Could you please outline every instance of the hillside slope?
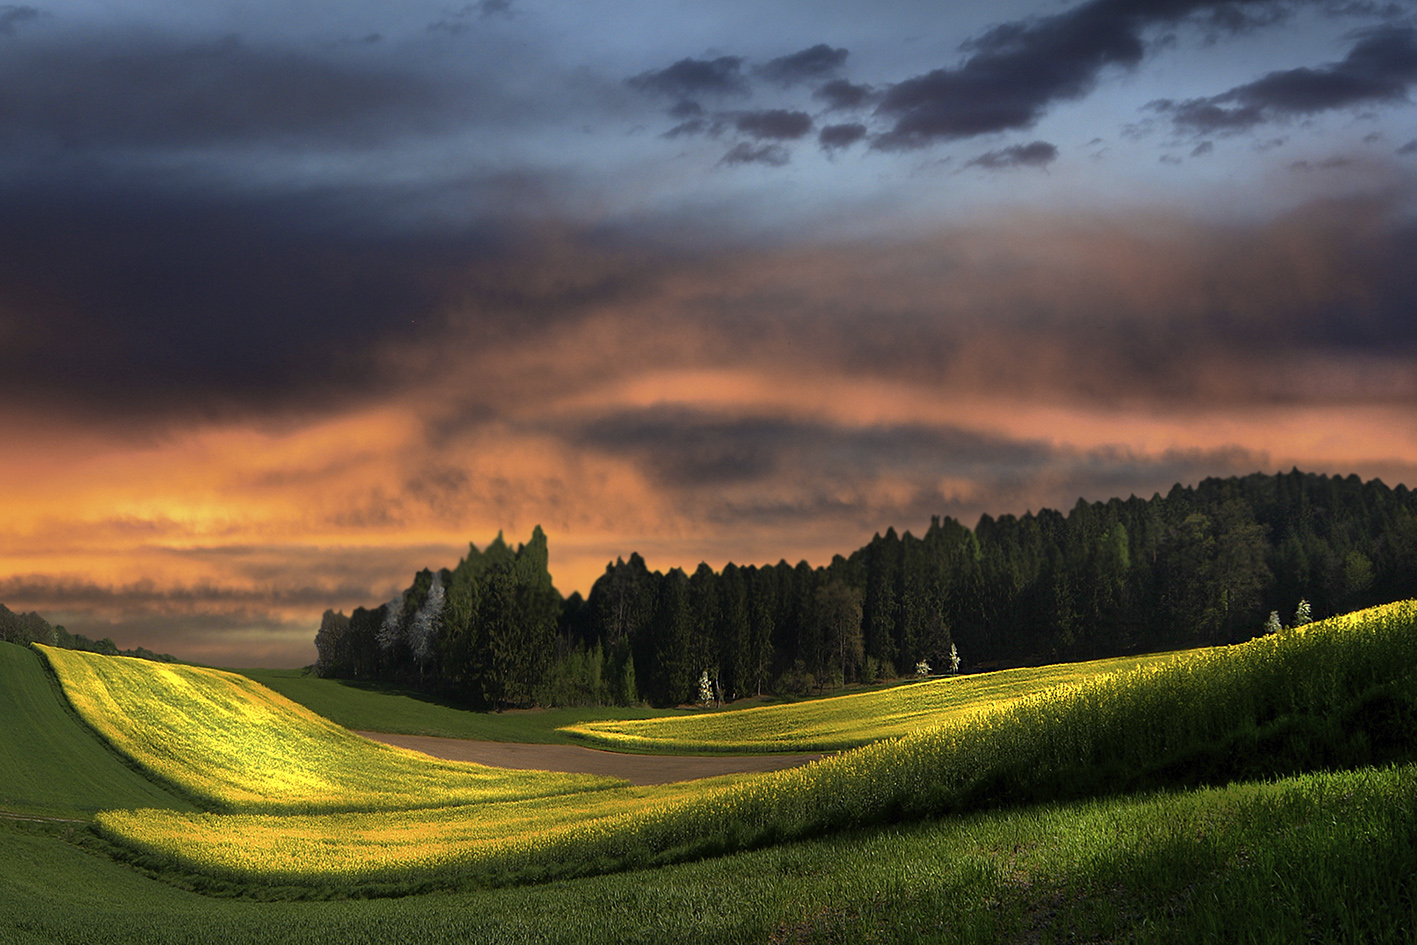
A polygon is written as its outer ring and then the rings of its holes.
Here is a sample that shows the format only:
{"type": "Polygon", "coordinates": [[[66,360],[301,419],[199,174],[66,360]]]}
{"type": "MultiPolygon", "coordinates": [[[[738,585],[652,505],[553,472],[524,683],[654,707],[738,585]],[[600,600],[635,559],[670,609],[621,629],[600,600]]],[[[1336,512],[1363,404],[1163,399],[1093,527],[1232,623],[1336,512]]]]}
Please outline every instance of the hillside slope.
{"type": "Polygon", "coordinates": [[[77,713],[112,746],[148,773],[216,810],[310,811],[367,810],[442,806],[560,794],[623,785],[620,780],[581,775],[512,771],[460,762],[443,761],[362,738],[245,677],[213,669],[41,647],[77,713]]]}
{"type": "Polygon", "coordinates": [[[55,817],[89,817],[101,809],[146,807],[189,811],[195,808],[187,801],[156,785],[121,760],[63,704],[37,653],[16,644],[0,643],[0,752],[0,811],[55,817]]]}

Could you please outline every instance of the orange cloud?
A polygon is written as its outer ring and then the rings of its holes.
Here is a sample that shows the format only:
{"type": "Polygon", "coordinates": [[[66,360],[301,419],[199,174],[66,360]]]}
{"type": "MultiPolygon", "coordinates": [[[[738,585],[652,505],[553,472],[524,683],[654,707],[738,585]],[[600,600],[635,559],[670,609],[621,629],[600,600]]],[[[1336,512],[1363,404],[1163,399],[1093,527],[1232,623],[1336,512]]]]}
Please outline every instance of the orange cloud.
{"type": "Polygon", "coordinates": [[[108,428],[94,421],[11,409],[0,421],[8,446],[0,471],[0,600],[116,639],[219,662],[308,662],[321,610],[378,604],[424,566],[452,566],[470,541],[522,540],[537,523],[548,531],[557,586],[585,593],[608,561],[639,550],[655,568],[807,560],[821,564],[887,527],[923,529],[932,513],[964,519],[1164,489],[1208,476],[1298,468],[1417,483],[1414,330],[1396,318],[1406,279],[1383,261],[1407,240],[1367,205],[1344,213],[1321,207],[1259,228],[1221,228],[1155,215],[1122,221],[1026,217],[885,243],[790,248],[694,257],[586,252],[561,240],[504,277],[524,277],[512,317],[497,307],[512,288],[474,294],[433,333],[379,349],[388,391],[375,400],[108,428]],[[535,314],[572,298],[575,311],[535,314]]]}

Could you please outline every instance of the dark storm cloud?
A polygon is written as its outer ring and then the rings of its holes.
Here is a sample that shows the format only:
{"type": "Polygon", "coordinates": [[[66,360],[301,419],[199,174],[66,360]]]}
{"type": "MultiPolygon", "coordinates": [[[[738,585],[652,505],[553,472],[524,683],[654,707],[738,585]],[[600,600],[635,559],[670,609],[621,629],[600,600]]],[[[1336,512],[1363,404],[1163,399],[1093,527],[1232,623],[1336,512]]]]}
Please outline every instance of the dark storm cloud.
{"type": "Polygon", "coordinates": [[[749,164],[759,164],[775,167],[785,166],[790,160],[790,156],[786,150],[779,145],[769,144],[755,146],[747,142],[740,142],[728,151],[718,163],[731,166],[749,164]]]}
{"type": "Polygon", "coordinates": [[[1117,447],[1080,449],[943,425],[893,423],[859,426],[771,415],[727,416],[691,408],[626,409],[562,428],[561,434],[580,447],[630,460],[699,520],[755,527],[770,523],[835,521],[879,528],[884,523],[925,522],[930,515],[951,514],[972,525],[981,513],[1037,511],[1042,504],[1069,510],[1080,495],[1097,499],[1165,491],[1176,482],[1193,482],[1208,475],[1251,472],[1269,465],[1268,455],[1238,446],[1141,453],[1117,447]],[[893,484],[889,490],[878,488],[883,478],[893,484]]]}
{"type": "Polygon", "coordinates": [[[11,335],[0,348],[0,390],[5,398],[112,411],[200,412],[221,404],[276,405],[304,397],[376,395],[392,377],[373,347],[384,338],[416,338],[454,286],[457,275],[497,256],[500,237],[490,232],[433,240],[383,231],[352,214],[339,194],[270,196],[206,194],[72,179],[55,181],[12,180],[0,186],[0,334],[11,319],[11,335]]]}
{"type": "Polygon", "coordinates": [[[784,86],[819,80],[830,76],[843,66],[848,56],[848,50],[844,48],[833,48],[826,44],[818,44],[793,54],[773,59],[755,70],[762,77],[784,86]]]}
{"type": "Polygon", "coordinates": [[[10,35],[14,33],[18,25],[27,21],[36,19],[41,15],[39,10],[33,7],[7,4],[0,6],[0,35],[10,35]]]}
{"type": "Polygon", "coordinates": [[[673,139],[683,136],[705,133],[711,130],[712,126],[703,119],[691,119],[675,126],[662,134],[661,137],[667,139],[673,139]]]}
{"type": "Polygon", "coordinates": [[[986,152],[967,162],[966,167],[974,166],[990,170],[1024,167],[1045,167],[1057,158],[1058,150],[1055,145],[1040,140],[1024,145],[1016,145],[986,152]]]}
{"type": "Polygon", "coordinates": [[[835,523],[864,527],[866,535],[890,523],[904,532],[916,522],[921,529],[932,516],[950,516],[972,528],[982,515],[1022,514],[1050,508],[1067,513],[1080,498],[1090,501],[1165,493],[1176,483],[1194,483],[1209,476],[1242,475],[1270,467],[1268,454],[1232,445],[1211,449],[1171,449],[1158,454],[1143,454],[1111,447],[1085,450],[1046,448],[1020,462],[965,471],[967,476],[984,473],[963,488],[940,485],[938,476],[921,470],[909,491],[886,499],[869,489],[852,489],[850,479],[799,481],[799,490],[789,496],[769,495],[758,489],[727,490],[709,483],[686,497],[706,520],[737,526],[835,523]]]}
{"type": "Polygon", "coordinates": [[[1417,153],[1417,139],[1414,139],[1399,147],[1396,152],[1399,155],[1408,155],[1417,153]]]}
{"type": "Polygon", "coordinates": [[[1242,34],[1283,23],[1294,15],[1294,4],[1287,2],[1255,3],[1220,3],[1200,15],[1199,22],[1209,41],[1214,42],[1222,35],[1242,34]]]}
{"type": "MultiPolygon", "coordinates": [[[[680,318],[723,343],[710,349],[731,364],[750,357],[774,368],[792,365],[938,390],[946,399],[955,391],[1006,391],[1023,398],[1057,398],[1070,403],[1231,405],[1317,403],[1395,403],[1417,395],[1417,321],[1410,316],[1417,299],[1417,227],[1391,209],[1407,205],[1408,195],[1395,192],[1369,200],[1324,200],[1264,226],[1209,226],[1179,218],[1136,222],[1035,218],[1009,226],[948,231],[934,239],[786,254],[716,270],[681,297],[680,318]]],[[[663,319],[665,307],[648,305],[645,319],[663,319]]]]}
{"type": "Polygon", "coordinates": [[[1019,441],[953,428],[913,424],[849,427],[833,423],[774,416],[725,417],[689,408],[652,408],[617,413],[573,425],[561,434],[578,445],[614,455],[630,457],[662,485],[680,488],[748,483],[782,476],[849,477],[888,470],[898,473],[909,470],[941,475],[1040,465],[1052,455],[1049,447],[1040,443],[1019,441]]]}
{"type": "Polygon", "coordinates": [[[480,0],[476,3],[465,5],[457,10],[451,11],[443,18],[429,25],[429,31],[444,31],[454,35],[460,35],[471,30],[475,21],[482,21],[497,17],[510,17],[514,16],[511,0],[480,0]]]}
{"type": "Polygon", "coordinates": [[[446,89],[429,79],[384,67],[343,63],[291,51],[253,47],[234,36],[213,42],[193,43],[158,35],[72,36],[57,42],[19,44],[0,59],[0,153],[17,149],[26,154],[121,147],[173,148],[281,140],[373,144],[400,133],[436,125],[440,111],[450,100],[446,89]]]}
{"type": "Polygon", "coordinates": [[[871,86],[863,84],[859,85],[854,84],[845,79],[836,79],[823,85],[813,92],[813,98],[826,102],[828,110],[847,110],[861,108],[874,99],[875,91],[871,86]]]}
{"type": "Polygon", "coordinates": [[[994,27],[963,46],[968,58],[958,67],[937,69],[888,88],[876,112],[893,120],[893,128],[875,139],[874,146],[886,150],[918,148],[935,142],[1032,127],[1054,103],[1080,98],[1092,90],[1104,68],[1130,69],[1140,63],[1146,50],[1142,34],[1149,27],[1178,21],[1198,13],[1211,14],[1222,8],[1240,12],[1269,3],[1215,3],[1208,0],[1093,0],[1064,13],[1036,19],[1014,21],[994,27]]]}
{"type": "Polygon", "coordinates": [[[1379,3],[1372,0],[1335,0],[1324,5],[1325,12],[1333,16],[1383,17],[1389,19],[1397,19],[1411,15],[1411,8],[1398,2],[1379,3]]]}
{"type": "Polygon", "coordinates": [[[1417,31],[1409,27],[1384,27],[1365,32],[1342,61],[1314,69],[1304,68],[1273,72],[1257,80],[1212,97],[1181,101],[1161,100],[1148,106],[1170,116],[1178,128],[1199,134],[1247,131],[1259,124],[1284,118],[1299,117],[1339,108],[1405,101],[1408,87],[1417,79],[1417,31]]]}
{"type": "Polygon", "coordinates": [[[684,58],[661,70],[648,71],[625,80],[630,87],[642,91],[663,94],[682,99],[703,95],[742,95],[748,93],[748,85],[742,71],[743,58],[734,56],[724,56],[713,59],[684,58]]]}
{"type": "Polygon", "coordinates": [[[847,147],[865,138],[867,134],[867,128],[862,123],[846,123],[824,126],[821,130],[818,137],[820,146],[827,151],[831,151],[847,147]]]}
{"type": "Polygon", "coordinates": [[[788,140],[800,139],[810,132],[813,123],[811,117],[804,112],[782,109],[772,109],[737,114],[734,124],[738,131],[757,139],[788,140]]]}

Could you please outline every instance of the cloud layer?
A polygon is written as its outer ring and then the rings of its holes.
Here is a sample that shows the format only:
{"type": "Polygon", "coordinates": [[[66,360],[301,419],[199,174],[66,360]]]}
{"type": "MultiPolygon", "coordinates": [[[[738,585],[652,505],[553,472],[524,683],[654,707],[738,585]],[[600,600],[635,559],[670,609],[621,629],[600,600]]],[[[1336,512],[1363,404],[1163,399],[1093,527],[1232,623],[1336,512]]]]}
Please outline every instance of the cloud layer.
{"type": "Polygon", "coordinates": [[[1102,0],[1008,8],[880,3],[865,18],[848,5],[691,4],[560,10],[497,0],[454,6],[264,8],[260,0],[243,10],[0,6],[0,579],[0,600],[91,635],[217,661],[307,663],[320,610],[378,602],[424,566],[453,565],[467,544],[547,528],[557,583],[584,592],[609,560],[639,550],[656,567],[830,559],[888,526],[919,529],[940,513],[964,519],[1160,490],[1207,476],[1298,467],[1417,483],[1417,368],[1414,84],[1417,58],[1412,4],[1102,0]]]}

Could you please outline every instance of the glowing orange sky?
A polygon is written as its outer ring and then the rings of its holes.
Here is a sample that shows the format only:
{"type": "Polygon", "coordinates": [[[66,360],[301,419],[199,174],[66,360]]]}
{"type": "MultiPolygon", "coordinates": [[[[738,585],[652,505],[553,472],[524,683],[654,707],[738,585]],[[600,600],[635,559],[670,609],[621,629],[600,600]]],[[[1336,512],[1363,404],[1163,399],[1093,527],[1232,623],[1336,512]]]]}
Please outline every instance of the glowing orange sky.
{"type": "MultiPolygon", "coordinates": [[[[1370,352],[1283,361],[1199,339],[1186,372],[1149,387],[1107,334],[1142,316],[1163,334],[1192,317],[1199,303],[1182,288],[1215,249],[1178,222],[1157,253],[1152,229],[1140,237],[1112,230],[1057,246],[1056,234],[1020,238],[1015,227],[971,238],[967,260],[955,259],[960,233],[884,250],[838,247],[669,274],[649,296],[596,309],[553,335],[504,340],[494,351],[444,343],[391,348],[386,357],[413,366],[401,388],[369,402],[226,420],[182,417],[138,428],[13,412],[7,419],[7,457],[0,469],[0,599],[93,633],[111,629],[120,646],[144,645],[214,662],[308,663],[320,611],[378,604],[423,566],[452,566],[469,540],[483,546],[501,529],[515,542],[540,523],[550,535],[553,574],[563,593],[586,592],[609,560],[639,550],[654,568],[829,559],[888,527],[921,529],[931,513],[975,517],[1160,490],[1207,476],[1298,468],[1417,482],[1417,424],[1404,398],[1413,378],[1407,362],[1370,352]],[[910,362],[893,371],[894,349],[859,359],[849,340],[870,346],[881,317],[923,320],[919,344],[949,349],[936,374],[910,362]],[[717,455],[737,448],[752,439],[746,470],[676,482],[676,449],[717,455]],[[777,307],[756,337],[703,315],[711,307],[759,316],[766,303],[777,307]],[[842,323],[825,338],[795,339],[802,311],[842,323]],[[699,430],[690,441],[656,443],[654,422],[699,430]],[[841,263],[852,251],[892,262],[884,271],[841,263]],[[932,318],[952,326],[944,344],[930,332],[932,318]],[[943,279],[926,263],[934,257],[959,275],[943,279]],[[1012,270],[1006,290],[991,288],[1000,268],[1012,270]]],[[[1280,280],[1277,301],[1251,285],[1207,291],[1245,295],[1248,318],[1263,321],[1298,293],[1331,297],[1343,275],[1321,271],[1303,288],[1280,280]]],[[[1282,270],[1315,252],[1312,238],[1285,234],[1275,264],[1282,270]]],[[[476,333],[452,312],[447,337],[476,333]]]]}
{"type": "Polygon", "coordinates": [[[0,5],[0,599],[92,636],[221,664],[305,665],[321,612],[384,601],[422,567],[453,566],[466,546],[545,527],[559,588],[586,592],[607,562],[638,550],[654,568],[830,559],[887,528],[922,530],[934,514],[963,520],[1158,491],[1209,477],[1298,468],[1417,485],[1417,107],[1417,30],[1399,4],[1174,2],[771,4],[747,0],[592,4],[185,4],[180,15],[134,0],[126,4],[0,5]]]}

